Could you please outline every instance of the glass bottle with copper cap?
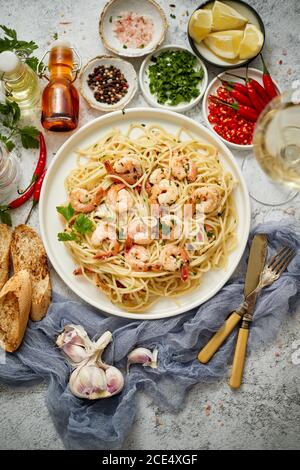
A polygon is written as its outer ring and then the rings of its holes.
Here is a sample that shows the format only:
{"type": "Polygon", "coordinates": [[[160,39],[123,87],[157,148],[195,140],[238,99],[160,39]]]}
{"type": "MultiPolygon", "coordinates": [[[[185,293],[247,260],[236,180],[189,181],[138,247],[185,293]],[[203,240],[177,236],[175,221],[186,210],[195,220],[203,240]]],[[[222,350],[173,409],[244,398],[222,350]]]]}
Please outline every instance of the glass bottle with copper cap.
{"type": "MultiPolygon", "coordinates": [[[[62,40],[57,40],[52,43],[50,50],[44,56],[49,52],[49,61],[48,68],[50,73],[49,82],[43,91],[42,100],[42,109],[41,122],[44,128],[51,131],[62,132],[74,130],[78,126],[79,106],[79,95],[73,83],[76,78],[77,73],[80,68],[80,64],[75,64],[73,53],[74,49],[68,41],[62,40]]],[[[80,61],[78,54],[76,53],[79,60],[80,61]]]]}

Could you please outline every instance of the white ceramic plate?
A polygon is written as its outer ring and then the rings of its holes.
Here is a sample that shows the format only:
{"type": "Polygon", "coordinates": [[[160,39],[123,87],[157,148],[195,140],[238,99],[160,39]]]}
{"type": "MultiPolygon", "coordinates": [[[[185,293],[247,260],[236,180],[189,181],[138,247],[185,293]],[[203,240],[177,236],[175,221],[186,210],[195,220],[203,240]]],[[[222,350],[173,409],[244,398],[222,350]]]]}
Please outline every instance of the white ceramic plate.
{"type": "Polygon", "coordinates": [[[80,90],[82,95],[91,107],[106,112],[122,109],[132,100],[137,90],[137,76],[133,66],[128,62],[122,59],[110,56],[99,56],[92,59],[86,64],[80,73],[80,90]],[[128,91],[117,103],[110,105],[98,102],[94,96],[94,91],[87,85],[88,75],[94,71],[95,67],[100,65],[108,66],[112,65],[120,70],[126,79],[128,84],[128,91]]]}
{"type": "MultiPolygon", "coordinates": [[[[189,36],[189,40],[192,47],[194,51],[200,55],[200,57],[207,61],[209,63],[216,66],[224,68],[232,68],[245,65],[255,59],[255,57],[245,60],[227,60],[222,58],[217,55],[207,47],[203,41],[198,44],[189,36]]],[[[222,2],[235,9],[239,13],[249,20],[249,24],[250,23],[256,26],[260,29],[265,38],[265,33],[264,26],[262,20],[258,14],[251,6],[244,2],[239,0],[222,0],[222,2]]],[[[213,7],[214,2],[212,1],[210,2],[206,2],[203,6],[203,8],[210,9],[213,7]]],[[[262,50],[264,43],[261,49],[262,50]]]]}
{"type": "Polygon", "coordinates": [[[160,6],[153,0],[110,0],[106,5],[101,13],[99,25],[99,33],[105,47],[112,52],[118,55],[129,57],[140,57],[152,52],[163,42],[168,26],[164,12],[160,6]],[[151,42],[143,48],[124,48],[122,43],[118,39],[113,31],[114,25],[114,19],[126,12],[132,12],[141,15],[146,15],[152,19],[154,26],[154,33],[151,42]]]}
{"type": "MultiPolygon", "coordinates": [[[[208,107],[209,102],[208,99],[209,95],[215,95],[217,90],[221,84],[220,80],[216,77],[211,81],[206,90],[203,100],[202,104],[202,108],[203,116],[208,127],[213,131],[216,136],[220,139],[227,145],[233,149],[238,150],[249,150],[253,149],[253,145],[241,145],[229,142],[221,137],[213,128],[211,124],[208,119],[209,112],[208,107]]],[[[229,81],[235,81],[240,83],[245,84],[245,82],[229,75],[231,73],[242,77],[246,77],[246,68],[238,68],[219,74],[219,77],[223,77],[229,81]]],[[[263,86],[263,73],[259,70],[252,68],[248,68],[248,74],[249,78],[252,78],[259,82],[263,86]]],[[[280,94],[280,89],[277,83],[274,81],[275,84],[280,94]]]]}
{"type": "Polygon", "coordinates": [[[195,55],[190,51],[188,51],[196,57],[197,61],[197,69],[203,68],[204,74],[203,78],[198,87],[200,91],[200,94],[189,102],[181,103],[177,105],[173,106],[165,104],[159,104],[156,99],[155,95],[151,94],[149,86],[149,81],[148,72],[149,66],[154,63],[151,62],[151,58],[160,55],[162,52],[167,51],[183,50],[187,51],[188,50],[184,47],[172,44],[164,46],[159,49],[153,54],[151,54],[145,58],[140,69],[139,76],[139,81],[140,87],[145,98],[148,103],[152,106],[170,110],[178,112],[185,112],[193,108],[202,98],[206,89],[208,81],[208,75],[207,70],[203,62],[195,55]]]}
{"type": "Polygon", "coordinates": [[[118,316],[133,319],[157,319],[173,316],[187,311],[205,302],[218,292],[230,277],[237,266],[244,251],[248,237],[251,217],[249,198],[247,188],[239,168],[232,154],[220,140],[216,139],[213,133],[191,119],[170,111],[146,108],[132,108],[123,113],[118,111],[100,117],[87,124],[80,129],[64,143],[51,163],[46,175],[42,189],[39,207],[39,215],[42,238],[49,258],[54,268],[64,281],[77,295],[90,304],[104,312],[118,316]],[[233,176],[239,183],[234,193],[239,223],[237,228],[238,246],[230,255],[228,265],[226,270],[211,271],[204,276],[201,285],[193,292],[185,295],[178,299],[179,304],[175,304],[173,299],[163,298],[146,313],[142,314],[129,313],[112,304],[104,294],[82,277],[75,277],[72,273],[76,266],[65,245],[57,240],[57,235],[63,228],[56,211],[56,206],[60,205],[66,201],[66,192],[64,188],[64,179],[76,165],[75,151],[79,148],[83,148],[95,142],[113,127],[117,127],[124,131],[134,122],[149,124],[154,123],[164,126],[168,132],[175,133],[179,127],[185,127],[198,138],[214,145],[218,148],[221,160],[225,168],[231,172],[233,176]]]}

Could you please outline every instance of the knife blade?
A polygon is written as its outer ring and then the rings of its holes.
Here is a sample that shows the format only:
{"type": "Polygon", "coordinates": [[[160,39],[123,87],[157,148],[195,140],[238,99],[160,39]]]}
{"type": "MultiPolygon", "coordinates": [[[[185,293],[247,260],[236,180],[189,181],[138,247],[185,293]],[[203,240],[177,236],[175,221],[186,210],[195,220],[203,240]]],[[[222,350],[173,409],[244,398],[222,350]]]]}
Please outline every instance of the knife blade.
{"type": "MultiPolygon", "coordinates": [[[[245,299],[250,296],[257,286],[259,281],[260,275],[264,266],[267,253],[267,237],[263,234],[256,234],[253,239],[250,250],[245,280],[244,293],[245,299]]],[[[213,356],[240,321],[245,310],[241,309],[242,310],[232,312],[223,325],[214,335],[202,350],[199,352],[198,357],[199,362],[206,364],[213,356]]],[[[257,294],[253,293],[251,301],[255,302],[257,294]]]]}

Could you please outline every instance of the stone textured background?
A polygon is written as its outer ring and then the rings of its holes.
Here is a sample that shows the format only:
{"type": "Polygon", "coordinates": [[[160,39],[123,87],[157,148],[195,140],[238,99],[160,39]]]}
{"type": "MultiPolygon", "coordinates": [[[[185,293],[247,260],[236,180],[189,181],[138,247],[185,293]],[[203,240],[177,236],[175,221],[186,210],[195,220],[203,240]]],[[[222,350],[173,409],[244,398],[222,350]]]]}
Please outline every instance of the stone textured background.
{"type": "MultiPolygon", "coordinates": [[[[182,411],[178,414],[161,414],[148,396],[140,396],[136,421],[123,449],[300,449],[300,366],[293,365],[291,359],[293,340],[300,340],[300,314],[288,320],[275,343],[248,358],[244,385],[240,391],[233,393],[224,381],[210,385],[195,386],[188,395],[182,411]]],[[[35,40],[41,46],[37,53],[40,57],[52,41],[54,33],[71,40],[76,46],[82,57],[84,63],[91,58],[104,52],[98,33],[98,17],[106,0],[22,0],[0,0],[0,23],[15,28],[21,39],[35,40]]],[[[63,447],[48,415],[44,402],[46,385],[16,391],[0,386],[0,449],[59,449],[63,447]]],[[[299,37],[300,17],[300,2],[296,0],[247,0],[261,15],[265,24],[267,36],[264,54],[273,76],[284,90],[292,81],[300,78],[300,41],[299,37]]],[[[186,30],[187,19],[186,10],[190,13],[200,4],[199,0],[186,0],[182,1],[160,0],[168,18],[169,28],[165,42],[187,45],[186,30]],[[176,9],[170,8],[169,4],[176,4],[176,9]],[[170,13],[175,14],[177,19],[170,18],[170,13]]],[[[286,217],[300,218],[299,197],[286,206],[271,208],[253,203],[253,224],[268,220],[279,220],[286,217]]],[[[22,151],[22,168],[24,184],[30,179],[37,155],[32,158],[32,151],[22,151]]],[[[50,159],[67,136],[51,134],[47,138],[50,159]]],[[[70,297],[75,297],[52,270],[53,285],[56,290],[70,297]]],[[[81,125],[100,114],[88,109],[81,100],[81,125]]],[[[14,214],[14,223],[22,223],[29,209],[28,205],[14,214]]],[[[130,107],[146,105],[142,96],[138,92],[130,107]]],[[[201,107],[197,108],[186,114],[201,122],[201,107]]],[[[38,231],[38,219],[36,211],[32,216],[31,223],[38,231]]],[[[141,61],[135,59],[134,63],[137,71],[141,61]]],[[[28,118],[38,123],[39,115],[28,118]]],[[[243,155],[234,154],[241,164],[243,155]]],[[[252,66],[261,67],[259,58],[252,66]]],[[[209,69],[211,79],[215,70],[209,69]]]]}

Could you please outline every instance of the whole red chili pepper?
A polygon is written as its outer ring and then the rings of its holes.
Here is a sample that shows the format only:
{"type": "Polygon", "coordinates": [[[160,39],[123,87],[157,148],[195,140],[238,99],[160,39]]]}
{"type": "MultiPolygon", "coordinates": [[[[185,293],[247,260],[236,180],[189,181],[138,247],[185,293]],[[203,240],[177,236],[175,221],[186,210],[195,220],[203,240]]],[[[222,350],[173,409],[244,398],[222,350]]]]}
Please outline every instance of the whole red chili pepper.
{"type": "Polygon", "coordinates": [[[263,81],[265,89],[270,99],[276,98],[275,97],[279,94],[277,89],[266,66],[265,62],[261,53],[261,57],[263,65],[263,81]]]}
{"type": "Polygon", "coordinates": [[[225,84],[231,87],[235,90],[241,93],[246,96],[248,96],[247,90],[246,86],[238,82],[228,81],[229,80],[220,79],[223,85],[224,84],[225,84]]]}
{"type": "Polygon", "coordinates": [[[256,80],[252,78],[248,78],[242,77],[232,74],[228,73],[228,75],[233,76],[236,78],[238,78],[244,80],[246,83],[249,82],[255,90],[257,94],[258,94],[260,98],[265,104],[266,106],[270,100],[269,96],[267,93],[267,92],[263,86],[256,80]]]}
{"type": "MultiPolygon", "coordinates": [[[[223,85],[230,93],[230,94],[237,102],[246,106],[253,107],[251,102],[249,98],[245,95],[239,91],[235,89],[229,84],[227,84],[228,82],[221,80],[223,85]]],[[[246,86],[245,89],[247,90],[246,86]]]]}
{"type": "Polygon", "coordinates": [[[212,101],[216,102],[223,105],[230,107],[235,110],[238,111],[241,116],[251,121],[256,122],[258,117],[258,113],[254,109],[247,106],[241,105],[234,103],[235,104],[228,103],[215,97],[211,96],[212,101]]]}
{"type": "Polygon", "coordinates": [[[26,225],[28,221],[34,208],[38,203],[39,202],[40,194],[44,178],[47,170],[44,170],[37,181],[34,186],[33,198],[33,202],[30,210],[26,219],[25,223],[26,225]]]}
{"type": "Polygon", "coordinates": [[[40,153],[38,161],[36,167],[29,185],[28,186],[24,191],[18,191],[19,194],[22,194],[26,192],[28,188],[36,182],[44,171],[46,165],[47,155],[47,151],[45,142],[43,134],[40,132],[39,136],[40,148],[40,153]]]}

